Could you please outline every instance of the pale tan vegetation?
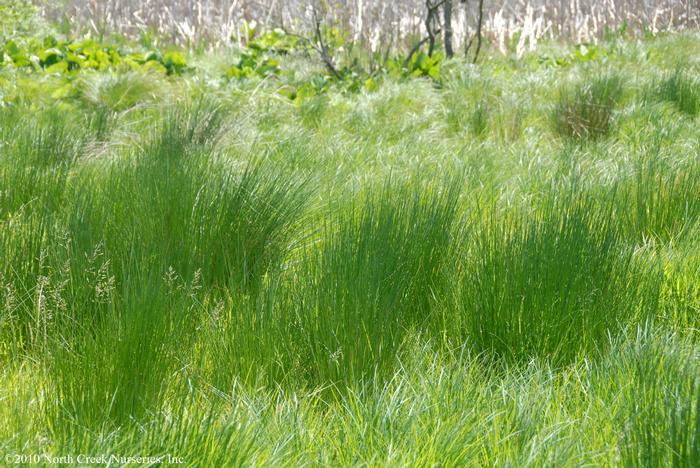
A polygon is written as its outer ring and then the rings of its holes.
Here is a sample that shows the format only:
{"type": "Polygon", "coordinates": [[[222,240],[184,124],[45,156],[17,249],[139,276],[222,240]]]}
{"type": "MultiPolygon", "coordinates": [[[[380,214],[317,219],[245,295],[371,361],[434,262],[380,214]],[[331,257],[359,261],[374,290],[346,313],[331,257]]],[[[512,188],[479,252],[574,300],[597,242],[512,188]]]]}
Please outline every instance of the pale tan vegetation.
{"type": "MultiPolygon", "coordinates": [[[[392,46],[406,47],[412,38],[424,35],[425,0],[316,0],[312,2],[273,0],[119,0],[108,1],[88,0],[70,0],[56,1],[36,0],[45,16],[53,20],[69,17],[74,25],[79,24],[99,34],[109,29],[133,36],[149,28],[181,44],[190,44],[205,38],[215,44],[228,42],[231,38],[240,42],[245,34],[240,25],[255,22],[267,28],[280,27],[299,30],[312,25],[313,9],[326,12],[327,22],[349,32],[353,40],[367,43],[374,49],[392,46]]],[[[580,42],[594,41],[608,30],[627,29],[654,33],[696,27],[700,22],[700,2],[696,0],[520,0],[494,0],[484,2],[484,34],[502,51],[513,45],[518,53],[533,48],[541,38],[562,37],[580,42]]],[[[463,45],[475,27],[479,1],[475,0],[453,0],[453,32],[456,45],[463,45]]]]}

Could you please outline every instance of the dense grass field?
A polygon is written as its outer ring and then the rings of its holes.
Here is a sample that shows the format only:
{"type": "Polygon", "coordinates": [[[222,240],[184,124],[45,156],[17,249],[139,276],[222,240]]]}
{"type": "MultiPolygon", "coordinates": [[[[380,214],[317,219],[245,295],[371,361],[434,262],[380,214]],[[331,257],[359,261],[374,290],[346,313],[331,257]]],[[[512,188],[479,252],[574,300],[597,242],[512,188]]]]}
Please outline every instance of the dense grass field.
{"type": "MultiPolygon", "coordinates": [[[[518,59],[489,55],[477,66],[457,60],[443,62],[439,77],[385,78],[353,92],[334,88],[300,99],[289,99],[276,78],[218,79],[231,57],[224,52],[191,57],[193,72],[171,76],[150,71],[86,71],[73,81],[69,98],[52,75],[0,68],[0,453],[8,464],[41,454],[40,464],[70,456],[110,457],[167,457],[192,466],[408,465],[425,466],[699,466],[700,455],[700,35],[688,33],[640,40],[614,39],[595,46],[595,54],[552,43],[518,59]]],[[[289,56],[282,66],[289,80],[302,83],[318,63],[289,56]]]]}

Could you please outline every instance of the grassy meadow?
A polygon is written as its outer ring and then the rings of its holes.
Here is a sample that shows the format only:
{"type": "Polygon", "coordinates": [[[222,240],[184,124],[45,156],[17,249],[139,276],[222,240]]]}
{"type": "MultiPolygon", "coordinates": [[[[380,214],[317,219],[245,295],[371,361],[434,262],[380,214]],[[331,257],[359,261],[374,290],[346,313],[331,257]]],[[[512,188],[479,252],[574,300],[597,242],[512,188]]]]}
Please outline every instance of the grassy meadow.
{"type": "Polygon", "coordinates": [[[167,57],[159,62],[168,71],[92,69],[61,82],[70,64],[45,72],[0,66],[0,454],[57,456],[171,456],[191,466],[699,466],[700,446],[700,34],[684,33],[643,39],[613,38],[587,49],[548,43],[518,59],[488,52],[477,66],[458,59],[441,61],[439,76],[378,77],[353,90],[330,84],[317,93],[301,93],[322,67],[313,57],[279,56],[280,79],[262,73],[224,78],[239,51],[188,55],[188,72],[172,74],[167,57]]]}

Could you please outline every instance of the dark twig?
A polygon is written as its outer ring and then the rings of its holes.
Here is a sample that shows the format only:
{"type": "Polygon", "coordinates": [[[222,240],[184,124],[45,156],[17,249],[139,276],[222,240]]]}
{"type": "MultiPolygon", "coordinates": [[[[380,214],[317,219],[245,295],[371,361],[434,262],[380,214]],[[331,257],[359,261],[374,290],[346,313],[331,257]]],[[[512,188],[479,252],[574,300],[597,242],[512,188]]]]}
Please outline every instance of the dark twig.
{"type": "Polygon", "coordinates": [[[321,30],[321,22],[314,10],[314,40],[309,39],[308,37],[291,32],[283,29],[284,33],[289,36],[294,37],[305,43],[317,52],[327,70],[338,80],[343,80],[342,76],[336,68],[330,55],[328,46],[324,42],[321,30]]]}
{"type": "Polygon", "coordinates": [[[483,8],[484,0],[479,0],[479,8],[477,28],[476,37],[477,35],[477,46],[474,57],[473,63],[476,63],[481,49],[482,43],[482,35],[483,13],[483,8]]]}
{"type": "Polygon", "coordinates": [[[471,48],[475,35],[471,35],[466,43],[465,42],[464,55],[465,59],[468,59],[469,55],[469,52],[471,48]]]}
{"type": "Polygon", "coordinates": [[[447,58],[452,58],[454,54],[453,47],[452,39],[453,35],[452,24],[452,0],[445,0],[443,8],[443,13],[444,45],[445,51],[447,58]]]}
{"type": "Polygon", "coordinates": [[[464,55],[466,60],[469,58],[469,53],[473,44],[474,39],[477,38],[477,47],[474,54],[473,63],[476,63],[479,55],[482,43],[482,35],[483,13],[483,0],[479,0],[479,8],[477,20],[477,29],[475,34],[470,36],[468,40],[465,44],[464,55]]]}
{"type": "Polygon", "coordinates": [[[342,75],[338,71],[335,66],[329,53],[329,49],[323,39],[323,35],[321,29],[321,21],[317,14],[316,10],[314,10],[315,35],[318,46],[313,48],[316,49],[329,72],[337,79],[342,81],[342,75]]]}
{"type": "Polygon", "coordinates": [[[409,53],[404,61],[403,66],[405,68],[407,68],[413,55],[430,39],[429,37],[425,37],[414,46],[409,53]]]}
{"type": "Polygon", "coordinates": [[[434,51],[437,34],[436,30],[440,28],[436,26],[436,22],[439,22],[438,11],[439,7],[446,0],[442,0],[439,4],[433,4],[432,0],[426,0],[427,13],[425,21],[425,26],[428,37],[429,46],[428,50],[428,54],[431,58],[434,51]]]}

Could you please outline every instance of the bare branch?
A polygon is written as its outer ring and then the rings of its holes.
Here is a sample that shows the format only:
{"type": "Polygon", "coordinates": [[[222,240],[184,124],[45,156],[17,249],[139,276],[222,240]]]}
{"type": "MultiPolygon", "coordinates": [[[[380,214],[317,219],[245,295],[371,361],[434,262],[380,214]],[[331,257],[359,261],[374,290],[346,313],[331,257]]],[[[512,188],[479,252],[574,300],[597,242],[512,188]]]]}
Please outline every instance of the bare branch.
{"type": "Polygon", "coordinates": [[[448,58],[452,58],[454,54],[452,40],[453,33],[452,26],[452,0],[445,0],[443,8],[444,40],[445,53],[448,58]]]}
{"type": "Polygon", "coordinates": [[[343,79],[341,74],[337,69],[330,55],[330,50],[324,41],[321,29],[321,22],[314,9],[314,15],[313,19],[314,23],[314,41],[305,36],[290,32],[283,28],[285,34],[298,39],[302,41],[316,51],[325,67],[336,79],[341,80],[343,79]]]}
{"type": "Polygon", "coordinates": [[[321,59],[329,72],[338,80],[343,80],[342,75],[338,71],[333,62],[332,58],[329,53],[329,49],[323,39],[323,35],[321,29],[321,21],[317,14],[316,10],[314,10],[315,35],[318,46],[316,49],[319,54],[321,59]]]}
{"type": "Polygon", "coordinates": [[[404,59],[403,68],[407,68],[413,55],[419,50],[421,46],[425,44],[430,38],[429,37],[425,37],[414,46],[408,54],[405,60],[404,59]]]}
{"type": "Polygon", "coordinates": [[[483,7],[484,3],[484,0],[479,0],[479,8],[477,28],[476,34],[477,38],[477,46],[474,57],[473,63],[476,63],[481,49],[482,43],[482,30],[484,11],[483,7]]]}

